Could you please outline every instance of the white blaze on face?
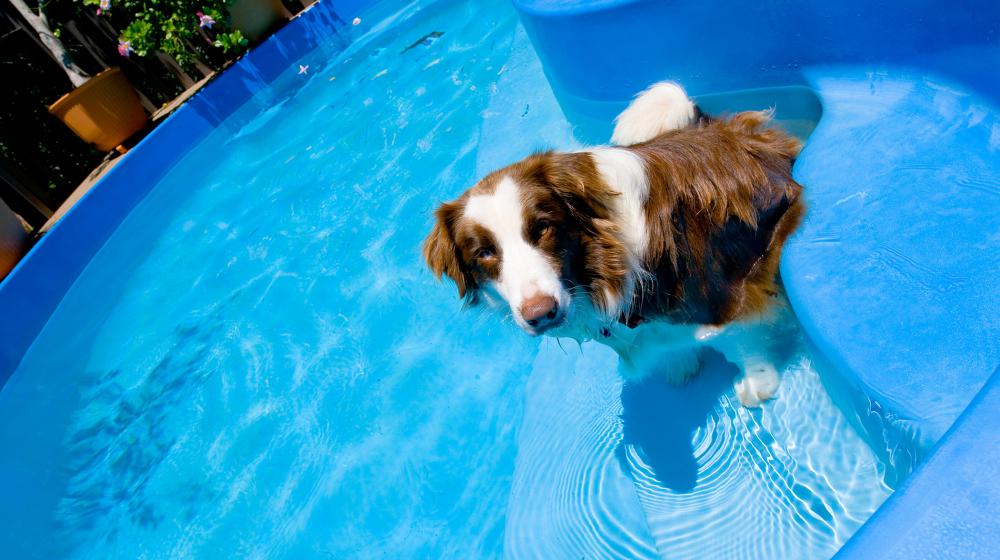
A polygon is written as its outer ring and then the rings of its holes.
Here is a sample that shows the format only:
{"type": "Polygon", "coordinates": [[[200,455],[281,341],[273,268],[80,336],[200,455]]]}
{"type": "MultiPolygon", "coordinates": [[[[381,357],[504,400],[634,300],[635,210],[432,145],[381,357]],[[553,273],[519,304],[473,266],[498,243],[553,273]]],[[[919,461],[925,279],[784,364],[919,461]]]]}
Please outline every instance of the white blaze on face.
{"type": "Polygon", "coordinates": [[[525,330],[533,331],[524,319],[520,311],[523,301],[537,295],[546,295],[554,298],[558,306],[565,309],[570,297],[563,287],[560,278],[560,271],[553,266],[542,252],[524,237],[524,210],[517,183],[509,177],[505,177],[498,182],[494,193],[486,195],[476,195],[469,198],[465,207],[465,217],[477,223],[489,231],[494,236],[501,261],[500,274],[493,287],[509,304],[516,322],[525,330]]]}

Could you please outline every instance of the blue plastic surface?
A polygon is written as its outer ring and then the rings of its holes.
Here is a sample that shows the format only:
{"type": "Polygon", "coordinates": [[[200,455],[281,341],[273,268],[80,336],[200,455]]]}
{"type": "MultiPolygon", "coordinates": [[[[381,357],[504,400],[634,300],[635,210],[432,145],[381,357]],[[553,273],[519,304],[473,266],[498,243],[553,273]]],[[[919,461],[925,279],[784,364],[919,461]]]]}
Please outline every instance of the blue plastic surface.
{"type": "Polygon", "coordinates": [[[815,67],[805,72],[824,104],[824,116],[796,164],[795,177],[807,187],[810,209],[807,220],[785,253],[782,271],[788,294],[805,329],[838,370],[872,399],[892,423],[915,433],[922,448],[927,450],[950,426],[1000,362],[1000,299],[994,273],[1000,268],[1000,112],[990,101],[966,86],[943,77],[904,69],[889,69],[874,73],[858,67],[815,67]]]}
{"type": "MultiPolygon", "coordinates": [[[[619,0],[564,1],[554,0],[513,0],[544,65],[546,74],[561,101],[623,102],[655,80],[680,79],[692,95],[745,88],[806,83],[799,69],[812,64],[878,64],[915,60],[940,51],[994,43],[998,29],[996,4],[984,1],[945,2],[941,0],[875,2],[848,0],[841,2],[818,2],[810,0],[747,2],[716,0],[711,2],[681,1],[619,0]]],[[[986,69],[984,59],[969,62],[986,69]]],[[[985,72],[981,79],[996,80],[985,72]]]]}
{"type": "MultiPolygon", "coordinates": [[[[727,90],[804,85],[815,90],[823,105],[823,117],[796,165],[796,178],[806,186],[810,210],[805,224],[786,250],[781,270],[793,306],[808,335],[832,366],[831,386],[865,418],[862,427],[885,441],[891,456],[892,441],[913,437],[924,454],[943,435],[1000,363],[1000,294],[994,274],[1000,269],[1000,85],[996,69],[1000,63],[1000,5],[989,2],[687,2],[514,0],[564,111],[579,123],[578,134],[594,142],[607,135],[610,119],[634,93],[655,80],[678,79],[693,95],[724,99],[727,90]]],[[[1000,514],[1000,501],[984,498],[947,510],[957,517],[949,524],[924,524],[928,531],[897,550],[920,551],[919,557],[996,557],[995,531],[975,536],[964,534],[966,516],[969,530],[1000,514]]],[[[883,557],[873,543],[890,544],[903,529],[899,514],[884,520],[878,512],[849,557],[883,557]]],[[[994,451],[995,439],[950,444],[951,435],[940,444],[948,451],[948,467],[970,473],[994,451]]],[[[923,470],[892,499],[896,509],[922,507],[913,495],[946,475],[941,468],[923,470]]],[[[963,424],[997,431],[997,416],[981,405],[965,413],[963,424]]],[[[1000,483],[985,472],[975,484],[985,495],[995,495],[1000,483]]],[[[903,464],[916,458],[889,457],[903,464]]]]}
{"type": "Polygon", "coordinates": [[[926,461],[918,475],[911,478],[885,503],[879,511],[841,550],[835,558],[839,560],[909,560],[930,559],[992,560],[1000,556],[1000,525],[997,514],[1000,503],[1000,417],[1000,369],[998,369],[926,461]]]}

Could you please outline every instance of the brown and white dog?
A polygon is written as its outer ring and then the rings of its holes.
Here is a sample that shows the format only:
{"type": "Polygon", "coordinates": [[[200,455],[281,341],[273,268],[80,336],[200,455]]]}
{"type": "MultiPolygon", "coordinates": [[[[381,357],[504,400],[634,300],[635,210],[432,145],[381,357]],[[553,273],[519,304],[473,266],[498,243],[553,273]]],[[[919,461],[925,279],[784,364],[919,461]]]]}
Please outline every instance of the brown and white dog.
{"type": "Polygon", "coordinates": [[[664,82],[641,93],[617,119],[611,145],[567,153],[541,152],[488,175],[454,201],[440,205],[435,225],[424,246],[425,258],[434,274],[449,276],[468,303],[505,300],[516,323],[527,333],[600,340],[615,349],[631,372],[665,371],[673,381],[681,382],[698,368],[697,349],[703,342],[718,348],[744,372],[735,385],[742,403],[752,407],[771,397],[778,388],[778,374],[763,352],[726,338],[723,324],[756,325],[775,297],[777,268],[782,245],[803,217],[802,187],[790,177],[801,142],[773,126],[768,112],[744,112],[719,120],[702,115],[677,84],[664,82]]]}

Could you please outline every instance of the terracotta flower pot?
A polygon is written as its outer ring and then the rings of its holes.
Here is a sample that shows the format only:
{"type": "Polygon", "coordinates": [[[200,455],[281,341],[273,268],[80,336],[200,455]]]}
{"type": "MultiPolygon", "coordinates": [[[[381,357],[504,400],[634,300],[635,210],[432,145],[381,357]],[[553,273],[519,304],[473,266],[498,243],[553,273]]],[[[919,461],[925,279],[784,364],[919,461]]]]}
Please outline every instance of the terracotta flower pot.
{"type": "Polygon", "coordinates": [[[291,16],[290,12],[286,9],[280,0],[234,0],[229,7],[233,26],[237,29],[251,42],[257,42],[265,38],[291,16]]]}
{"type": "Polygon", "coordinates": [[[16,264],[25,251],[28,243],[28,235],[17,216],[0,200],[0,279],[1,281],[16,264]]]}
{"type": "Polygon", "coordinates": [[[98,74],[79,87],[62,97],[49,107],[49,112],[59,118],[83,140],[94,145],[101,151],[109,151],[117,147],[128,138],[143,128],[147,121],[147,116],[136,94],[126,78],[118,68],[111,68],[98,74]]]}

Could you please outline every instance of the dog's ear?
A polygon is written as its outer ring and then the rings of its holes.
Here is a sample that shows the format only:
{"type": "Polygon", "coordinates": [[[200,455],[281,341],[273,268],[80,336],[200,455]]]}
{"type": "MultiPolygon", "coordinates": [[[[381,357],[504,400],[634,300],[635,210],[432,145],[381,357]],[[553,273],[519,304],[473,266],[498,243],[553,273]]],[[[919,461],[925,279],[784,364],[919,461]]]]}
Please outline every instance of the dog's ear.
{"type": "Polygon", "coordinates": [[[618,194],[609,189],[597,169],[592,157],[585,153],[567,153],[545,152],[532,157],[532,173],[537,181],[546,186],[562,199],[578,224],[589,225],[595,220],[606,220],[610,217],[612,200],[618,194]]]}
{"type": "Polygon", "coordinates": [[[466,271],[460,252],[455,242],[452,231],[459,214],[459,205],[455,203],[443,203],[435,213],[435,224],[431,232],[425,240],[423,250],[425,259],[430,269],[439,280],[444,274],[453,280],[457,287],[460,297],[466,298],[474,287],[474,280],[466,271]]]}
{"type": "Polygon", "coordinates": [[[630,271],[627,248],[621,241],[619,227],[611,218],[613,201],[619,194],[607,185],[597,169],[593,157],[585,153],[558,153],[548,152],[534,156],[533,178],[549,189],[563,202],[571,216],[583,254],[583,271],[579,280],[588,286],[592,303],[604,315],[615,319],[632,303],[623,300],[630,271]]]}

